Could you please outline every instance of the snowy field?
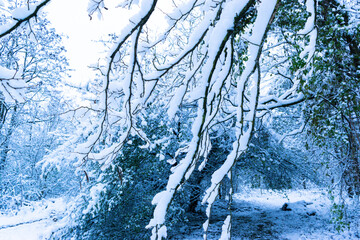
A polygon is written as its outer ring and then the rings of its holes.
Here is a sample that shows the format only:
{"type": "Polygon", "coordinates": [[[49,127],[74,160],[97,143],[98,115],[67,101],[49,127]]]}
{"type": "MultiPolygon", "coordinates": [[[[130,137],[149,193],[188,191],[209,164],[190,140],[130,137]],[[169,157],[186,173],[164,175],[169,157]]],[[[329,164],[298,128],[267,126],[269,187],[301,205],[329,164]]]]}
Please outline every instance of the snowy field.
{"type": "MultiPolygon", "coordinates": [[[[338,233],[330,222],[330,215],[329,211],[331,204],[330,200],[327,198],[326,191],[316,190],[308,190],[286,191],[280,192],[248,189],[234,195],[233,216],[233,239],[295,239],[360,239],[355,230],[338,233]],[[286,211],[280,210],[284,203],[288,203],[286,211]]],[[[64,227],[67,223],[63,213],[66,211],[66,204],[64,200],[60,198],[41,202],[21,208],[16,214],[0,215],[0,240],[28,240],[49,239],[54,230],[64,227]]],[[[180,228],[178,233],[174,236],[170,235],[170,239],[185,239],[189,240],[202,239],[202,231],[201,227],[203,219],[193,217],[187,224],[185,228],[180,228]]],[[[209,230],[209,239],[219,239],[219,235],[223,219],[225,219],[226,205],[219,203],[214,207],[209,230]]]]}

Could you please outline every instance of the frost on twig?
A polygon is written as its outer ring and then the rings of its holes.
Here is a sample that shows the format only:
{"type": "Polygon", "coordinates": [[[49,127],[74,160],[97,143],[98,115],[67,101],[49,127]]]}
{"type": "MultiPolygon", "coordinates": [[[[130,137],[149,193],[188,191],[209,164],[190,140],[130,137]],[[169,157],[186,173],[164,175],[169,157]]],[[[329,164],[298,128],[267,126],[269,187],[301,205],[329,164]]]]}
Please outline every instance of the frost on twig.
{"type": "Polygon", "coordinates": [[[91,21],[94,14],[97,14],[97,16],[100,20],[101,19],[102,13],[102,9],[107,10],[109,9],[105,6],[104,0],[89,0],[88,7],[88,14],[90,18],[91,21]]]}

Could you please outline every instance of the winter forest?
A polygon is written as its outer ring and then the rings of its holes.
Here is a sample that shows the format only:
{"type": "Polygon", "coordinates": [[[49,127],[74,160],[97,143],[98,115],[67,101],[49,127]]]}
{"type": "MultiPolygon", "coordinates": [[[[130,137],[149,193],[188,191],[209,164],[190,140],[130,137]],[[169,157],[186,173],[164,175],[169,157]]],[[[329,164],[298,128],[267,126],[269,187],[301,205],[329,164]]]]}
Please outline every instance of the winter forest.
{"type": "Polygon", "coordinates": [[[360,239],[360,1],[355,0],[23,0],[0,0],[0,239],[8,240],[67,239],[153,239],[360,239]]]}

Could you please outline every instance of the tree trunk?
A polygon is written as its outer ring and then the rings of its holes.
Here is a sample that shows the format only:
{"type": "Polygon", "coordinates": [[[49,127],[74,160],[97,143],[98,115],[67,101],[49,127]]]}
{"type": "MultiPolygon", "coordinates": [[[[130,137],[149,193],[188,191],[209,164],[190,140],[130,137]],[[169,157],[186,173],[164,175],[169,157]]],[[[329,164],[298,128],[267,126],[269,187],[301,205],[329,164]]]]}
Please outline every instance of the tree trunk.
{"type": "Polygon", "coordinates": [[[7,156],[8,158],[8,153],[10,150],[10,143],[12,134],[16,127],[17,123],[17,108],[15,105],[13,112],[8,129],[6,131],[6,135],[5,133],[4,139],[0,146],[0,171],[4,170],[6,164],[7,156]]]}

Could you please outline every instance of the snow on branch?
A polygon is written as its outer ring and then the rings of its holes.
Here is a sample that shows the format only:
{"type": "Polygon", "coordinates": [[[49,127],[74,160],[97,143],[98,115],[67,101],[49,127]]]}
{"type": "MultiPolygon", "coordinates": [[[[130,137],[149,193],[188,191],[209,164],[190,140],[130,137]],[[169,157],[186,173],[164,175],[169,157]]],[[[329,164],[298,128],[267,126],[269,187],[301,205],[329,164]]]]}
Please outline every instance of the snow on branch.
{"type": "Polygon", "coordinates": [[[105,5],[104,0],[90,0],[88,4],[88,14],[90,18],[91,21],[93,14],[97,13],[98,18],[102,17],[101,16],[101,10],[103,9],[108,10],[106,6],[105,5]]]}
{"type": "MultiPolygon", "coordinates": [[[[165,215],[168,208],[174,195],[179,188],[190,176],[198,160],[202,156],[201,142],[205,141],[209,128],[211,122],[214,118],[213,112],[218,112],[212,110],[214,95],[221,94],[230,73],[230,69],[226,70],[228,65],[231,66],[231,61],[227,61],[227,58],[233,58],[226,53],[229,51],[234,52],[231,48],[231,36],[234,36],[234,19],[249,9],[252,4],[250,1],[242,4],[237,4],[233,1],[220,4],[212,9],[220,17],[215,26],[209,26],[207,35],[204,37],[208,58],[202,69],[202,73],[199,80],[199,84],[196,91],[198,111],[197,116],[192,128],[193,138],[189,145],[189,149],[186,156],[176,167],[170,177],[165,191],[161,192],[154,197],[153,204],[157,204],[154,213],[154,218],[149,222],[148,228],[153,227],[153,232],[152,239],[160,239],[166,235],[159,235],[164,232],[165,215]],[[220,59],[225,59],[221,61],[229,64],[219,64],[220,59]]],[[[238,119],[238,139],[234,144],[234,149],[220,169],[213,174],[211,187],[207,191],[203,201],[208,202],[208,208],[207,213],[209,218],[212,204],[218,194],[219,185],[229,171],[240,154],[245,151],[252,132],[256,109],[259,89],[260,73],[258,63],[262,44],[264,40],[269,23],[272,19],[273,11],[266,12],[270,9],[275,9],[276,1],[272,1],[273,5],[263,4],[257,20],[254,24],[255,33],[250,38],[254,44],[249,47],[249,59],[238,83],[239,88],[238,95],[239,102],[238,119]],[[247,85],[252,85],[249,105],[252,112],[247,114],[250,118],[244,116],[241,108],[245,99],[244,94],[244,90],[247,85]],[[245,128],[244,121],[247,121],[245,128]]],[[[208,221],[204,225],[205,234],[207,231],[208,221]]],[[[217,101],[222,102],[221,95],[217,101]]]]}
{"type": "MultiPolygon", "coordinates": [[[[299,92],[299,88],[301,80],[312,74],[311,62],[315,53],[317,34],[317,30],[315,22],[316,20],[316,13],[315,8],[316,2],[313,0],[306,0],[306,9],[310,15],[307,19],[303,29],[297,32],[298,35],[304,35],[309,36],[309,41],[307,45],[305,45],[303,49],[299,54],[300,59],[304,60],[305,64],[294,73],[294,77],[289,79],[293,85],[291,87],[279,96],[271,95],[260,97],[259,102],[258,111],[260,111],[260,115],[264,114],[264,112],[277,108],[286,107],[297,104],[305,100],[305,97],[303,93],[299,92]]],[[[287,78],[287,77],[280,73],[279,72],[279,76],[287,78]]]]}
{"type": "Polygon", "coordinates": [[[20,27],[22,24],[27,23],[33,18],[36,18],[39,13],[40,10],[52,0],[43,0],[34,5],[31,5],[27,7],[19,8],[15,9],[15,10],[12,15],[13,15],[13,19],[10,23],[0,27],[0,38],[2,38],[7,35],[11,33],[20,27]]]}
{"type": "Polygon", "coordinates": [[[99,69],[103,76],[102,87],[100,91],[100,99],[98,105],[102,112],[99,116],[99,123],[96,129],[85,142],[78,147],[75,151],[80,162],[86,162],[87,159],[99,160],[104,162],[104,166],[115,158],[130,135],[133,134],[137,135],[147,142],[149,141],[144,133],[136,127],[135,113],[141,108],[141,99],[144,94],[144,82],[139,73],[139,60],[140,36],[145,25],[148,21],[157,4],[157,0],[152,1],[141,1],[139,4],[139,11],[131,18],[130,22],[118,37],[117,42],[111,50],[105,66],[99,69]],[[112,130],[122,127],[121,135],[116,142],[109,143],[100,150],[96,150],[96,145],[112,130]],[[112,98],[111,92],[121,92],[122,104],[120,110],[113,106],[115,99],[112,98]],[[123,67],[118,64],[122,55],[128,56],[127,67],[123,67]],[[125,73],[121,76],[117,74],[119,70],[125,73]]]}
{"type": "Polygon", "coordinates": [[[3,98],[4,104],[13,104],[18,102],[20,103],[25,101],[24,95],[27,85],[24,79],[21,78],[22,71],[9,70],[9,69],[0,66],[0,93],[2,94],[3,98]]]}
{"type": "Polygon", "coordinates": [[[234,142],[232,151],[220,168],[213,173],[211,181],[211,185],[206,191],[203,202],[208,204],[206,213],[208,217],[207,221],[204,225],[205,234],[204,239],[208,238],[206,234],[207,233],[211,211],[211,208],[219,192],[220,185],[223,180],[231,170],[236,161],[247,148],[254,126],[258,101],[260,80],[261,74],[260,76],[259,60],[261,53],[263,44],[268,30],[275,13],[276,6],[280,1],[273,0],[261,3],[257,8],[257,17],[252,27],[252,31],[251,35],[246,37],[248,38],[250,43],[248,47],[248,54],[249,58],[241,75],[237,81],[237,97],[238,105],[237,109],[236,134],[236,141],[234,142]],[[243,111],[244,101],[249,98],[248,106],[250,111],[246,113],[243,111]],[[249,96],[245,97],[247,91],[251,92],[249,96]],[[249,90],[245,90],[247,86],[251,86],[249,90]]]}
{"type": "MultiPolygon", "coordinates": [[[[203,169],[211,149],[211,135],[219,124],[233,120],[236,138],[230,153],[220,167],[212,174],[211,183],[203,198],[203,203],[207,205],[208,220],[203,224],[206,238],[212,206],[218,194],[219,188],[226,176],[231,175],[231,171],[237,160],[247,149],[254,127],[257,114],[276,108],[295,104],[303,100],[304,96],[298,92],[300,81],[298,77],[293,81],[293,85],[279,96],[260,96],[260,85],[262,78],[261,65],[260,61],[264,43],[278,7],[281,1],[277,0],[255,1],[223,0],[219,1],[205,0],[191,0],[169,13],[165,13],[169,26],[153,40],[147,33],[154,22],[151,17],[159,12],[158,0],[148,1],[139,1],[125,1],[126,6],[133,5],[132,10],[138,10],[131,18],[128,24],[116,38],[116,42],[110,50],[104,66],[99,66],[101,80],[96,114],[97,120],[91,129],[86,129],[87,139],[74,150],[82,162],[91,159],[109,163],[120,153],[123,146],[132,134],[138,136],[146,143],[145,147],[151,145],[138,120],[141,113],[145,113],[148,104],[158,104],[165,107],[170,121],[174,120],[186,106],[190,106],[192,114],[185,120],[191,123],[191,137],[182,144],[181,154],[177,154],[177,164],[173,166],[166,187],[154,197],[152,202],[155,206],[153,217],[147,226],[152,232],[152,239],[161,239],[167,237],[166,219],[168,210],[176,194],[191,176],[196,168],[203,169]]],[[[316,37],[316,28],[310,23],[306,23],[306,32],[310,37],[310,42],[301,55],[308,63],[312,59],[316,37]]],[[[231,214],[224,221],[222,239],[229,239],[231,230],[231,214]]],[[[100,9],[103,1],[93,1],[92,9],[100,9]]],[[[298,76],[304,73],[302,69],[297,72],[298,76]]],[[[308,11],[312,11],[309,0],[308,11]]]]}
{"type": "MultiPolygon", "coordinates": [[[[9,104],[21,103],[25,101],[24,95],[27,85],[22,75],[23,71],[20,66],[17,67],[20,69],[15,70],[11,70],[4,67],[0,67],[0,92],[4,99],[1,102],[6,105],[9,104]]],[[[12,20],[7,24],[0,26],[0,39],[11,34],[13,32],[19,28],[24,24],[30,24],[30,20],[37,17],[40,11],[44,6],[50,2],[50,0],[46,0],[36,3],[38,4],[30,5],[23,7],[17,8],[10,13],[12,18],[12,20]]]]}

